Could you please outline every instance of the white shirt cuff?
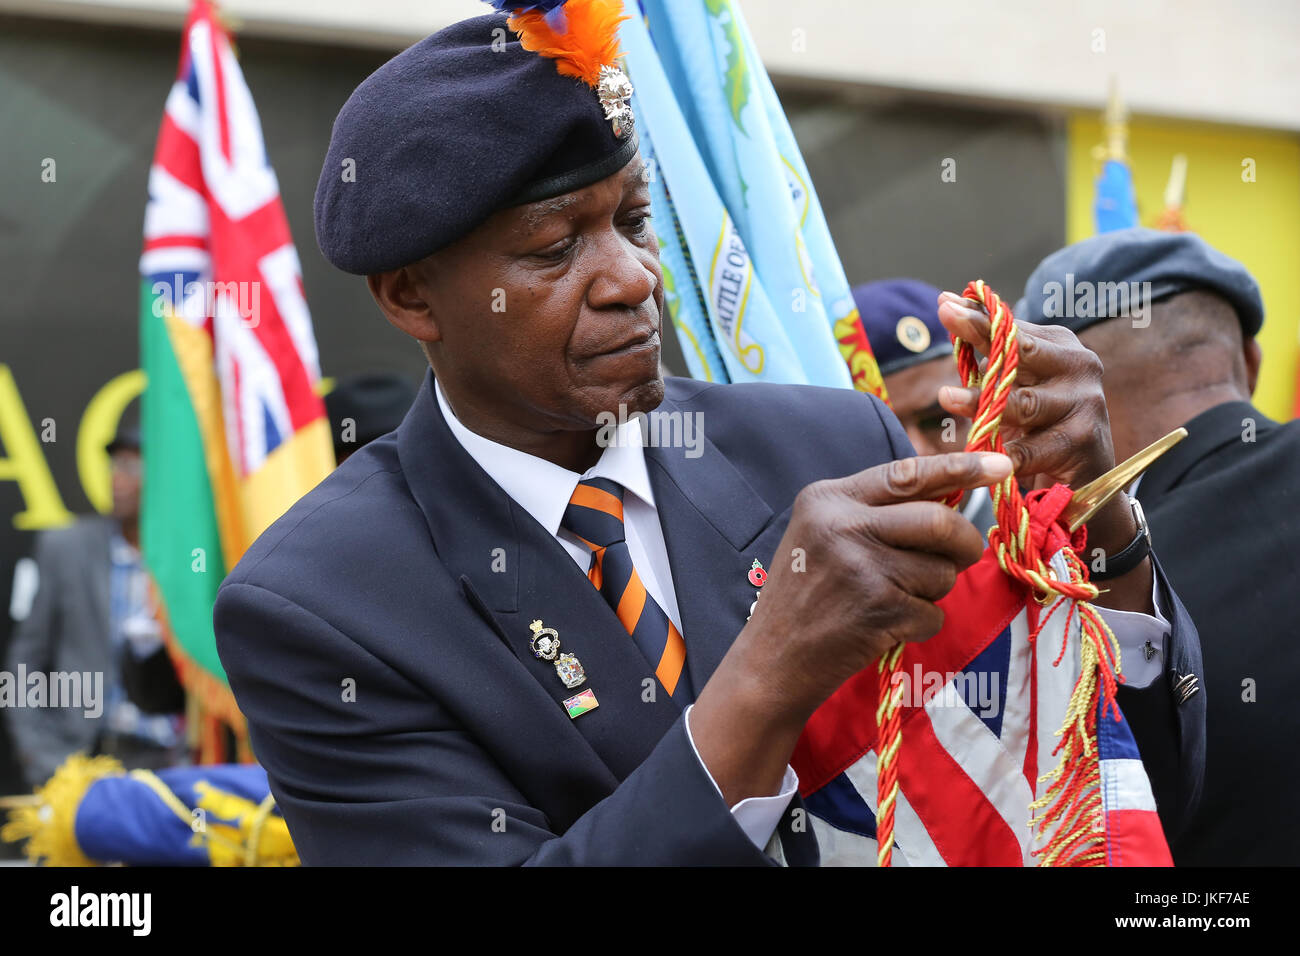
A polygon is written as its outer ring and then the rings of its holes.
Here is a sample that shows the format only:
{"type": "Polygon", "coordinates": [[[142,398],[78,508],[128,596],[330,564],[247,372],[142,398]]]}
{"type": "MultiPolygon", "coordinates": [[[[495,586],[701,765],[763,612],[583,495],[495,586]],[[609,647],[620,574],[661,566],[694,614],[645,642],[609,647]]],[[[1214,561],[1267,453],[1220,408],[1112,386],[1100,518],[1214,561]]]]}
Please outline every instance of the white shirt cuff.
{"type": "Polygon", "coordinates": [[[1095,606],[1115,635],[1120,647],[1121,672],[1125,678],[1125,686],[1140,689],[1148,687],[1163,673],[1167,639],[1171,632],[1171,626],[1162,611],[1159,598],[1159,589],[1153,577],[1152,600],[1155,615],[1095,606]]]}
{"type": "MultiPolygon", "coordinates": [[[[779,793],[772,796],[746,798],[730,808],[734,820],[759,850],[764,850],[780,822],[781,816],[798,790],[798,779],[792,767],[787,765],[779,793]]],[[[721,798],[722,793],[699,754],[691,733],[689,717],[693,704],[686,708],[684,718],[687,735],[695,755],[721,798]]]]}

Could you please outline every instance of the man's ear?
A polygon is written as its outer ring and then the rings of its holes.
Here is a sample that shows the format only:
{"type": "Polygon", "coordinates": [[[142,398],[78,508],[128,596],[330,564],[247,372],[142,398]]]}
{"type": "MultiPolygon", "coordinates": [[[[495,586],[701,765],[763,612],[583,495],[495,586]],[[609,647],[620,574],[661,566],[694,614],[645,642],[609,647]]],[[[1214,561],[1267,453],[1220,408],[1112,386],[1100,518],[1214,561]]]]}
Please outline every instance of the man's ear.
{"type": "Polygon", "coordinates": [[[429,304],[422,272],[417,263],[389,271],[368,275],[367,283],[372,296],[389,322],[402,332],[424,343],[436,342],[441,339],[439,324],[429,304]]]}
{"type": "Polygon", "coordinates": [[[1257,340],[1251,337],[1244,345],[1244,354],[1246,369],[1248,394],[1253,397],[1262,363],[1262,349],[1257,340]]]}

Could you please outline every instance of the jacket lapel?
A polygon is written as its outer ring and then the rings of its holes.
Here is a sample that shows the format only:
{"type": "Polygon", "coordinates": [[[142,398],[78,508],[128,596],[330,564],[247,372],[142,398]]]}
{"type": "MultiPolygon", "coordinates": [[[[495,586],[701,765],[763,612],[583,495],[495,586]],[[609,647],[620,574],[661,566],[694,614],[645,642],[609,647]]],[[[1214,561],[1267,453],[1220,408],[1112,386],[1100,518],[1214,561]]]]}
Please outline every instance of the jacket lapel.
{"type": "Polygon", "coordinates": [[[598,708],[575,718],[572,722],[620,780],[639,766],[680,716],[680,706],[665,694],[652,692],[656,687],[653,670],[608,605],[564,549],[521,508],[520,513],[519,598],[516,608],[496,606],[492,612],[514,647],[518,657],[562,708],[564,700],[589,689],[598,702],[598,708]],[[531,623],[535,619],[558,632],[562,651],[577,656],[586,673],[586,683],[570,690],[562,683],[553,662],[539,659],[530,651],[531,623]]]}
{"type": "MultiPolygon", "coordinates": [[[[583,738],[620,781],[641,763],[680,716],[679,706],[665,694],[646,694],[643,681],[654,673],[609,606],[557,540],[495,483],[451,434],[433,395],[433,375],[428,374],[412,409],[398,432],[399,457],[413,496],[426,517],[438,553],[452,575],[458,578],[469,602],[554,703],[555,713],[566,729],[560,736],[576,743],[583,738]],[[564,686],[553,663],[536,657],[530,647],[530,623],[536,619],[558,632],[562,652],[576,655],[586,672],[586,683],[572,689],[564,686]],[[562,701],[589,689],[599,706],[570,720],[562,701]]],[[[565,760],[557,749],[556,761],[565,760]]]]}
{"type": "MultiPolygon", "coordinates": [[[[722,453],[705,437],[699,457],[687,458],[683,447],[646,447],[647,467],[664,536],[687,650],[685,663],[698,696],[744,626],[761,589],[750,582],[749,573],[756,558],[766,570],[777,560],[789,559],[775,554],[789,520],[789,507],[777,515],[722,453]]],[[[817,842],[806,822],[806,810],[797,794],[778,822],[776,833],[786,865],[816,866],[820,860],[817,842]]],[[[668,399],[656,411],[670,413],[680,409],[668,399]]]]}
{"type": "MultiPolygon", "coordinates": [[[[687,458],[682,447],[646,447],[647,466],[671,566],[673,583],[682,619],[682,634],[687,648],[686,665],[697,696],[746,622],[759,590],[747,577],[756,558],[767,568],[786,525],[785,514],[774,516],[772,510],[708,438],[703,439],[699,457],[687,458]]],[[[671,413],[679,408],[669,399],[656,411],[671,413]]]]}

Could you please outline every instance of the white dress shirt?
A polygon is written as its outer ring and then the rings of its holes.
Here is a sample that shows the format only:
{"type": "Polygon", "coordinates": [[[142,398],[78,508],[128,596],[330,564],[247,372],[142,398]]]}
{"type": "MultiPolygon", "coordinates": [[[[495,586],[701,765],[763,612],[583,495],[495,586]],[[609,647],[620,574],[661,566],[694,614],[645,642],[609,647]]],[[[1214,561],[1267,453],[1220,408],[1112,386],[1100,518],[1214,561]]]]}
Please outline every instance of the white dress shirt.
{"type": "MultiPolygon", "coordinates": [[[[560,524],[578,481],[600,476],[624,486],[624,523],[630,558],[648,592],[689,643],[689,634],[683,629],[663,535],[646,466],[640,428],[635,420],[619,425],[615,440],[605,448],[597,464],[581,475],[540,458],[490,440],[469,430],[457,419],[435,379],[435,390],[441,412],[457,441],[496,483],[566,549],[585,576],[590,566],[592,551],[560,524]]],[[[778,795],[748,798],[730,808],[736,822],[760,851],[768,844],[786,807],[798,789],[798,778],[788,765],[778,795]]],[[[689,727],[690,706],[685,713],[687,736],[700,759],[689,727]]],[[[721,797],[721,791],[701,759],[701,765],[721,797]]]]}

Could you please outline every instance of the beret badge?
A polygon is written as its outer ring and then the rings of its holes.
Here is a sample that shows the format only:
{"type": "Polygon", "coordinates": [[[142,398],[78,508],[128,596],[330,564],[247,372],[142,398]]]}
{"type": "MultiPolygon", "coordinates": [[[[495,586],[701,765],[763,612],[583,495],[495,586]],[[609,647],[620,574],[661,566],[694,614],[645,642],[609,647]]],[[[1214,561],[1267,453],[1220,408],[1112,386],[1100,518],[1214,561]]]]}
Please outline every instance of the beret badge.
{"type": "Polygon", "coordinates": [[[923,320],[915,316],[908,315],[899,319],[896,328],[896,334],[899,342],[906,348],[915,354],[923,352],[930,346],[931,336],[930,331],[923,320]]]}
{"type": "Polygon", "coordinates": [[[622,0],[535,0],[531,3],[521,3],[516,0],[488,0],[493,6],[510,14],[508,25],[517,33],[523,48],[554,60],[559,74],[575,77],[594,89],[616,138],[625,139],[633,129],[634,119],[629,102],[633,89],[629,78],[616,62],[619,56],[618,24],[628,18],[623,12],[622,0]]]}
{"type": "Polygon", "coordinates": [[[621,139],[629,134],[634,124],[634,116],[629,103],[633,88],[627,75],[617,66],[604,65],[601,68],[597,91],[600,102],[605,112],[606,119],[610,121],[615,136],[621,139]]]}

